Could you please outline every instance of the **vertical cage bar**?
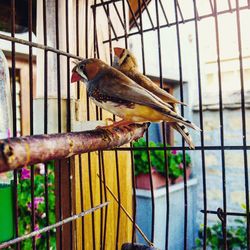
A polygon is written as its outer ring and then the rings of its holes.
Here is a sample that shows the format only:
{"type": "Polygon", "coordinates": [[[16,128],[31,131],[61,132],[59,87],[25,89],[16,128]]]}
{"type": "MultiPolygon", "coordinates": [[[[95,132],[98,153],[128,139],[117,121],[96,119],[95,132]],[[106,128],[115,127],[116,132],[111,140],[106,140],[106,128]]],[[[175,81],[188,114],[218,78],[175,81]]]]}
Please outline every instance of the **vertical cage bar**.
{"type": "MultiPolygon", "coordinates": [[[[17,135],[16,113],[16,80],[15,82],[16,74],[16,62],[15,47],[15,43],[13,40],[11,43],[11,60],[12,66],[11,70],[12,80],[12,101],[13,121],[13,137],[16,137],[17,135]]],[[[18,170],[14,170],[14,214],[15,232],[15,236],[17,237],[19,236],[18,217],[18,195],[17,191],[18,179],[18,170]]],[[[15,4],[16,4],[15,0],[11,0],[11,35],[14,39],[15,35],[15,15],[16,11],[15,4]]],[[[15,244],[15,249],[19,250],[20,248],[20,243],[16,243],[18,244],[15,244]]]]}
{"type": "Polygon", "coordinates": [[[228,0],[228,7],[231,13],[232,13],[232,9],[231,0],[228,0]]]}
{"type": "MultiPolygon", "coordinates": [[[[101,156],[101,161],[102,177],[100,176],[103,182],[104,186],[104,198],[105,202],[107,201],[107,197],[106,182],[105,169],[104,164],[104,160],[103,153],[101,150],[102,158],[101,156]]],[[[108,209],[105,209],[104,224],[103,240],[103,244],[101,250],[104,250],[105,248],[106,241],[107,229],[107,223],[108,213],[108,209]]]]}
{"type": "Polygon", "coordinates": [[[118,156],[118,152],[119,151],[115,150],[116,169],[116,176],[117,182],[116,180],[117,190],[118,197],[117,195],[118,203],[118,211],[116,231],[116,250],[118,250],[119,244],[118,246],[119,241],[120,225],[121,208],[121,202],[120,185],[120,178],[119,171],[118,156]]]}
{"type": "Polygon", "coordinates": [[[206,248],[207,234],[207,194],[206,173],[205,157],[204,142],[204,136],[203,115],[203,110],[202,89],[201,79],[200,58],[199,34],[198,23],[198,13],[196,4],[196,0],[193,0],[194,7],[195,27],[195,37],[196,57],[196,62],[198,81],[198,88],[199,106],[199,110],[200,126],[201,130],[200,134],[201,142],[201,151],[202,171],[202,177],[203,197],[203,207],[204,211],[203,224],[203,243],[204,241],[203,249],[205,250],[206,248]]]}
{"type": "MultiPolygon", "coordinates": [[[[133,195],[132,199],[133,205],[133,220],[132,231],[132,235],[131,239],[132,243],[135,243],[136,239],[136,208],[137,204],[136,199],[136,188],[135,173],[134,156],[134,152],[132,149],[134,144],[130,143],[130,147],[131,163],[131,174],[133,195]]],[[[122,6],[124,25],[124,36],[125,48],[128,49],[128,39],[127,35],[128,35],[126,19],[126,9],[125,0],[122,0],[122,6]]]]}
{"type": "MultiPolygon", "coordinates": [[[[35,224],[36,222],[35,213],[34,194],[35,183],[34,182],[34,166],[32,166],[34,165],[30,166],[31,170],[30,181],[31,179],[31,191],[30,189],[31,193],[31,231],[35,231],[35,224]]],[[[32,249],[36,249],[36,239],[34,235],[32,238],[32,249]]]]}
{"type": "MultiPolygon", "coordinates": [[[[170,209],[169,202],[170,204],[169,195],[169,186],[168,175],[169,177],[168,164],[167,153],[165,149],[164,151],[164,158],[166,177],[166,224],[165,243],[165,248],[166,250],[168,249],[169,235],[169,217],[170,209]]],[[[159,9],[158,0],[155,0],[155,4],[157,29],[158,49],[159,68],[160,86],[162,89],[163,87],[163,80],[162,65],[162,61],[161,52],[162,54],[161,45],[161,35],[160,28],[159,13],[159,9]]],[[[166,127],[164,122],[163,121],[162,126],[163,142],[165,148],[166,146],[166,127]]],[[[165,16],[166,20],[168,19],[165,16]]]]}
{"type": "MultiPolygon", "coordinates": [[[[102,177],[101,179],[102,171],[102,159],[103,155],[101,151],[98,151],[98,165],[99,183],[100,200],[100,204],[104,203],[103,202],[103,194],[102,177]]],[[[101,209],[100,214],[100,249],[102,249],[104,248],[103,243],[103,211],[104,213],[103,209],[101,209]]]]}
{"type": "Polygon", "coordinates": [[[224,130],[223,109],[222,88],[221,63],[220,54],[220,50],[219,31],[217,4],[216,0],[214,0],[214,13],[215,23],[216,43],[217,62],[218,70],[219,94],[219,106],[220,126],[220,136],[221,150],[222,170],[222,180],[223,200],[223,214],[222,219],[223,241],[223,245],[224,249],[228,249],[227,240],[227,214],[226,216],[227,210],[226,187],[226,176],[225,163],[224,142],[224,130]]]}
{"type": "MultiPolygon", "coordinates": [[[[83,169],[82,163],[82,159],[81,155],[78,155],[79,173],[80,191],[80,201],[81,211],[84,211],[84,193],[83,174],[82,167],[83,169]]],[[[79,32],[79,8],[80,8],[79,4],[79,0],[76,0],[76,50],[78,57],[80,53],[79,32]]],[[[85,243],[84,245],[85,239],[85,220],[84,215],[81,219],[81,232],[82,232],[81,236],[82,240],[81,245],[81,249],[85,250],[85,243]]],[[[77,98],[78,100],[81,98],[80,93],[80,82],[77,82],[77,98]]]]}
{"type": "MultiPolygon", "coordinates": [[[[32,50],[32,46],[29,46],[29,83],[30,91],[29,89],[30,107],[30,135],[33,135],[33,61],[32,56],[33,58],[32,50]]],[[[29,29],[28,33],[29,41],[32,42],[32,14],[33,16],[32,9],[32,0],[29,0],[28,5],[28,23],[29,29]]]]}
{"type": "MultiPolygon", "coordinates": [[[[48,77],[48,72],[47,68],[48,60],[48,52],[46,49],[44,52],[44,134],[48,134],[48,77]]],[[[46,226],[50,225],[49,224],[49,208],[48,187],[48,166],[46,162],[45,164],[44,181],[45,191],[45,195],[44,193],[45,199],[45,204],[46,222],[46,226]]],[[[43,0],[43,29],[44,41],[44,45],[47,46],[47,11],[46,0],[43,0]]],[[[47,250],[51,249],[50,248],[50,231],[49,231],[47,232],[46,233],[46,246],[47,250]]]]}
{"type": "Polygon", "coordinates": [[[88,0],[86,0],[85,3],[85,57],[88,58],[88,8],[89,8],[88,4],[88,0]]]}
{"type": "MultiPolygon", "coordinates": [[[[90,201],[91,207],[94,207],[93,194],[92,180],[91,161],[91,157],[90,152],[88,156],[88,161],[89,179],[90,196],[90,201]]],[[[95,232],[95,218],[94,213],[91,214],[92,224],[92,234],[93,248],[94,250],[96,249],[95,232]]]]}
{"type": "MultiPolygon", "coordinates": [[[[82,162],[81,155],[78,155],[79,169],[79,174],[80,188],[80,192],[81,200],[80,198],[81,211],[84,211],[84,204],[83,197],[84,193],[83,186],[83,180],[82,176],[83,176],[82,166],[82,162]]],[[[81,227],[82,233],[82,249],[84,249],[84,242],[85,238],[84,234],[85,230],[84,223],[84,215],[81,219],[81,221],[82,229],[81,227]]]]}
{"type": "MultiPolygon", "coordinates": [[[[85,47],[85,57],[88,58],[88,19],[88,10],[89,6],[88,4],[88,0],[86,0],[85,7],[85,47]]],[[[88,163],[89,179],[90,197],[90,198],[91,207],[93,207],[93,194],[92,187],[91,168],[91,155],[92,154],[88,153],[88,163]]],[[[95,242],[95,232],[94,228],[95,222],[94,215],[92,212],[91,216],[92,222],[92,234],[93,248],[96,249],[95,242]]],[[[87,105],[87,119],[89,122],[90,118],[90,105],[88,93],[87,94],[87,101],[86,99],[87,105]]]]}
{"type": "MultiPolygon", "coordinates": [[[[79,0],[76,0],[76,55],[79,56],[79,0]]],[[[77,99],[80,99],[80,83],[78,80],[77,85],[77,99]]]]}
{"type": "MultiPolygon", "coordinates": [[[[179,22],[178,13],[178,8],[180,12],[180,10],[179,3],[178,5],[178,0],[175,0],[174,3],[175,14],[176,28],[176,33],[178,52],[178,56],[179,72],[180,92],[180,98],[182,102],[184,101],[183,90],[183,81],[182,62],[181,46],[180,37],[179,22]]],[[[184,138],[182,138],[182,145],[183,151],[182,149],[183,157],[184,177],[184,249],[187,249],[187,237],[188,213],[188,203],[187,186],[186,167],[185,146],[184,138]]],[[[181,109],[181,115],[184,116],[184,108],[182,104],[181,109]]]]}
{"type": "MultiPolygon", "coordinates": [[[[70,59],[71,58],[67,57],[67,105],[66,109],[67,115],[67,132],[71,132],[71,100],[70,81],[70,59]]],[[[74,215],[73,214],[72,199],[72,172],[71,165],[71,161],[70,157],[67,161],[68,171],[69,191],[69,204],[70,216],[74,215]]],[[[65,10],[66,20],[65,18],[66,26],[66,52],[69,53],[69,5],[69,1],[67,0],[65,2],[65,10]]],[[[70,225],[70,240],[69,238],[71,248],[73,249],[74,247],[73,234],[73,223],[71,220],[70,225]]]]}
{"type": "MultiPolygon", "coordinates": [[[[120,206],[121,208],[120,199],[120,189],[119,172],[118,155],[118,153],[116,149],[115,150],[114,154],[115,152],[116,172],[116,181],[118,196],[118,204],[117,217],[116,226],[116,230],[115,243],[116,241],[115,249],[118,250],[119,235],[120,227],[120,211],[121,213],[120,206]]],[[[110,22],[108,22],[108,26],[109,42],[110,61],[110,65],[112,65],[112,61],[113,57],[112,48],[111,31],[112,26],[111,28],[110,22]]],[[[110,9],[108,4],[106,13],[107,15],[107,19],[110,20],[110,9]]],[[[113,118],[115,121],[115,117],[113,114],[113,118]]]]}
{"type": "MultiPolygon", "coordinates": [[[[98,151],[98,165],[99,183],[100,201],[101,205],[103,202],[103,192],[102,173],[102,169],[104,166],[102,163],[104,162],[103,158],[103,154],[102,151],[98,151]]],[[[94,48],[94,58],[99,58],[98,38],[97,34],[96,17],[96,9],[95,7],[92,9],[93,13],[93,20],[94,48]]],[[[103,222],[108,222],[107,221],[105,217],[105,221],[103,220],[104,216],[103,217],[104,213],[106,217],[106,209],[105,211],[103,207],[100,211],[100,249],[105,249],[105,244],[104,240],[103,233],[105,226],[103,226],[103,222]]],[[[96,119],[99,120],[99,119],[102,120],[102,111],[96,107],[96,119]]],[[[94,5],[96,4],[96,0],[94,1],[94,5]]],[[[104,191],[105,193],[105,189],[104,187],[104,191]]],[[[105,233],[106,235],[106,230],[105,233]]]]}
{"type": "MultiPolygon", "coordinates": [[[[33,135],[33,85],[33,71],[32,46],[29,46],[29,94],[30,120],[30,135],[33,135]]],[[[35,178],[34,173],[34,166],[30,166],[31,170],[30,181],[31,179],[31,191],[30,189],[31,195],[31,230],[34,231],[35,229],[36,222],[35,211],[35,206],[34,201],[35,197],[34,192],[35,187],[34,178],[35,178]]],[[[32,0],[28,0],[28,38],[31,43],[32,41],[32,0]]],[[[36,250],[36,238],[32,236],[32,248],[36,250]]]]}
{"type": "Polygon", "coordinates": [[[242,125],[242,133],[243,143],[244,149],[243,147],[244,163],[245,184],[245,193],[247,221],[247,232],[246,230],[247,238],[247,249],[249,249],[250,247],[250,223],[249,202],[249,188],[248,167],[248,161],[247,152],[246,148],[247,144],[246,120],[245,103],[245,89],[244,85],[243,64],[242,46],[241,33],[241,22],[239,8],[239,2],[240,1],[236,0],[236,14],[237,30],[238,48],[239,56],[240,74],[241,94],[241,105],[242,125]]]}
{"type": "MultiPolygon", "coordinates": [[[[61,133],[62,129],[61,120],[61,79],[60,60],[60,54],[57,53],[57,103],[58,115],[57,119],[58,125],[58,133],[61,133]]],[[[62,171],[62,167],[61,160],[59,160],[58,163],[58,191],[59,195],[58,198],[59,210],[58,208],[59,216],[59,220],[62,220],[62,174],[61,176],[62,171]]],[[[60,48],[59,35],[59,0],[56,0],[55,4],[56,4],[55,14],[56,34],[56,48],[58,49],[60,48]]],[[[62,226],[60,226],[58,230],[59,230],[59,245],[61,248],[63,243],[62,236],[62,226]]]]}
{"type": "Polygon", "coordinates": [[[128,47],[128,43],[127,34],[128,36],[127,32],[128,34],[127,29],[127,18],[126,11],[125,0],[122,0],[122,10],[123,14],[124,30],[124,36],[125,46],[126,50],[128,47]]]}
{"type": "MultiPolygon", "coordinates": [[[[147,130],[146,135],[146,142],[147,146],[146,147],[148,159],[149,170],[150,184],[151,200],[152,214],[151,212],[152,217],[151,222],[151,242],[154,242],[154,233],[155,215],[155,207],[154,190],[152,174],[151,169],[152,169],[150,156],[149,143],[149,134],[147,130]]],[[[142,58],[143,73],[144,75],[146,74],[145,69],[145,59],[144,44],[143,27],[142,12],[141,8],[141,4],[140,0],[138,0],[139,17],[140,23],[140,34],[141,40],[142,58]]]]}
{"type": "Polygon", "coordinates": [[[135,172],[134,156],[134,152],[135,151],[131,150],[131,169],[132,181],[133,197],[133,219],[132,236],[132,243],[135,243],[136,239],[136,218],[137,208],[136,193],[136,189],[135,172]]]}
{"type": "MultiPolygon", "coordinates": [[[[176,0],[177,8],[179,12],[180,16],[182,20],[181,22],[184,24],[185,23],[185,19],[183,15],[182,11],[179,4],[178,0],[176,0]]],[[[179,20],[178,23],[179,25],[179,20]]],[[[178,12],[177,11],[177,13],[178,13],[178,12]]]]}
{"type": "MultiPolygon", "coordinates": [[[[85,57],[88,58],[88,20],[89,16],[88,15],[88,8],[89,8],[88,4],[88,0],[86,0],[85,7],[85,46],[85,57]]],[[[89,176],[88,174],[89,180],[90,198],[90,203],[92,208],[94,206],[93,195],[92,181],[92,177],[91,164],[92,166],[91,159],[91,155],[92,154],[88,153],[88,166],[89,176]]],[[[92,226],[92,234],[93,250],[97,249],[96,248],[95,233],[95,217],[94,213],[91,214],[92,226]]],[[[89,122],[90,118],[90,106],[88,92],[87,94],[87,119],[89,122]]]]}

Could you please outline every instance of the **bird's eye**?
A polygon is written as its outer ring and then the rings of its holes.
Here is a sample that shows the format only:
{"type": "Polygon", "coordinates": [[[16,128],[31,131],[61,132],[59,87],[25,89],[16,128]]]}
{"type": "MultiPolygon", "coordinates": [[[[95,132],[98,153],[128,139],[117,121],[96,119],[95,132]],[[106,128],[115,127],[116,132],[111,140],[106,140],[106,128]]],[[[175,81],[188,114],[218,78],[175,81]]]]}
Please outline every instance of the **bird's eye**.
{"type": "Polygon", "coordinates": [[[80,70],[84,70],[84,65],[80,65],[79,68],[80,70]]]}

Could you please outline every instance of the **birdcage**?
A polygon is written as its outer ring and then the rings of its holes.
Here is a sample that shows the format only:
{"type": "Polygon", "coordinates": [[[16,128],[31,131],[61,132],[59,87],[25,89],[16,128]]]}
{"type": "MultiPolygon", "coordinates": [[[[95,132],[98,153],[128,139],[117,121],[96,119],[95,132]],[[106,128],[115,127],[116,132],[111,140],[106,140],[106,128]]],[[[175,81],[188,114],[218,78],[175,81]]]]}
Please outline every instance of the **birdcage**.
{"type": "Polygon", "coordinates": [[[249,182],[248,164],[249,146],[249,116],[250,56],[248,28],[250,0],[206,0],[202,1],[190,0],[61,0],[26,1],[5,0],[0,3],[0,32],[1,66],[0,87],[5,94],[1,95],[0,160],[0,195],[1,199],[0,248],[31,249],[198,249],[250,249],[249,182]],[[99,128],[111,120],[118,121],[118,117],[96,106],[90,99],[83,83],[70,84],[71,71],[75,64],[86,58],[98,58],[113,66],[115,46],[130,50],[138,60],[139,71],[161,88],[176,97],[188,106],[180,105],[180,114],[196,123],[202,131],[190,131],[196,149],[190,149],[184,140],[168,122],[145,124],[133,124],[130,129],[118,127],[114,134],[99,128]]]}

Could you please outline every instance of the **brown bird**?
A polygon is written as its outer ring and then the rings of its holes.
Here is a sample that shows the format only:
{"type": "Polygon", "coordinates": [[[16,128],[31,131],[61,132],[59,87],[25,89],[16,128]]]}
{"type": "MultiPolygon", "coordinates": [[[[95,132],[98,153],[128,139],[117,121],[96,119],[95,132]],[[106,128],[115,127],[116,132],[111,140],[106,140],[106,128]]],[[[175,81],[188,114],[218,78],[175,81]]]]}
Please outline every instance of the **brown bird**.
{"type": "MultiPolygon", "coordinates": [[[[185,104],[181,102],[173,96],[167,92],[162,89],[150,79],[141,73],[140,73],[138,69],[138,65],[137,61],[135,57],[129,50],[118,47],[114,48],[115,55],[114,64],[113,66],[119,70],[130,78],[135,82],[157,96],[163,100],[167,106],[171,105],[170,109],[174,112],[178,114],[179,112],[176,104],[180,104],[185,105],[185,104]]],[[[183,123],[174,121],[175,122],[168,122],[169,125],[180,133],[188,144],[190,148],[194,149],[195,147],[190,136],[189,132],[183,123]]],[[[195,127],[196,130],[200,130],[199,128],[195,127]]]]}
{"type": "Polygon", "coordinates": [[[80,62],[73,68],[72,73],[71,82],[75,82],[80,80],[85,82],[89,96],[94,102],[98,106],[122,118],[122,120],[113,124],[112,127],[119,126],[125,126],[134,123],[157,122],[161,121],[172,122],[179,122],[194,129],[198,129],[195,125],[178,114],[171,110],[171,105],[165,103],[157,96],[139,85],[118,70],[110,66],[98,59],[87,59],[80,62]]]}

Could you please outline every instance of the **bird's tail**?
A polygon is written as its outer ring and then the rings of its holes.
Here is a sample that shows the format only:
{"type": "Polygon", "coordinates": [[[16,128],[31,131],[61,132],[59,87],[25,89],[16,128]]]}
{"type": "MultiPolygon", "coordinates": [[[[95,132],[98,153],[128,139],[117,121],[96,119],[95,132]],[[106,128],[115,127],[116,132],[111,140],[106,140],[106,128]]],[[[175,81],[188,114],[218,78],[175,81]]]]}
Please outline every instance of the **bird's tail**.
{"type": "Polygon", "coordinates": [[[200,131],[201,131],[201,129],[193,123],[180,115],[176,112],[172,110],[168,109],[158,108],[156,109],[158,110],[168,117],[169,118],[174,121],[180,125],[182,124],[195,130],[200,131]]]}
{"type": "Polygon", "coordinates": [[[186,125],[184,125],[180,123],[174,123],[170,125],[181,134],[189,146],[190,149],[195,149],[195,145],[194,145],[191,137],[189,133],[189,132],[185,126],[186,125]]]}

